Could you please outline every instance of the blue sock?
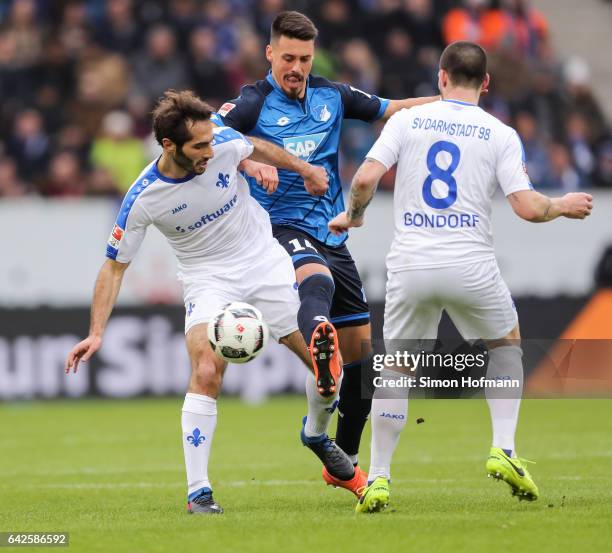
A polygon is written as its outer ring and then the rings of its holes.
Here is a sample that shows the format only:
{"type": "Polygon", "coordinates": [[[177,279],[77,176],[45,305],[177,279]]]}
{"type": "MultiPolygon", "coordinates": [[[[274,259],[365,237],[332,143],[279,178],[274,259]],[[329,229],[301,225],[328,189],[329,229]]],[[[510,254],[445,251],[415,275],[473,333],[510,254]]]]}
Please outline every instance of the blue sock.
{"type": "Polygon", "coordinates": [[[203,487],[190,494],[188,494],[188,501],[190,502],[201,495],[207,494],[208,493],[212,493],[212,489],[208,487],[203,487]]]}
{"type": "Polygon", "coordinates": [[[316,327],[323,320],[319,317],[325,317],[328,321],[330,317],[330,309],[335,288],[333,280],[330,276],[320,273],[316,273],[303,280],[298,289],[301,304],[297,316],[299,329],[302,334],[307,345],[309,346],[313,332],[316,327]]]}

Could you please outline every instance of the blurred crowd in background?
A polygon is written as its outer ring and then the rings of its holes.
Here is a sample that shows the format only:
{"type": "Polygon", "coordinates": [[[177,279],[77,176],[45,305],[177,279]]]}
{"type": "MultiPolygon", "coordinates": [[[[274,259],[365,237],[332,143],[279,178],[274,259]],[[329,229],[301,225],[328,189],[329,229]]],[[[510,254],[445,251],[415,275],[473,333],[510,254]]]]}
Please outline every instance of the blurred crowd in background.
{"type": "MultiPolygon", "coordinates": [[[[0,196],[40,195],[47,196],[122,196],[147,162],[158,153],[150,132],[150,112],[157,98],[168,88],[191,88],[215,107],[238,95],[241,85],[263,78],[269,69],[264,54],[273,16],[284,9],[298,9],[312,18],[320,30],[313,72],[389,98],[437,95],[437,60],[446,43],[462,39],[477,41],[488,50],[492,84],[481,105],[500,119],[516,128],[524,143],[529,174],[536,188],[578,189],[595,186],[612,187],[612,133],[593,93],[588,65],[581,59],[560,60],[552,49],[546,17],[532,8],[527,0],[326,0],[314,1],[257,0],[0,0],[0,196]]],[[[346,186],[382,127],[346,121],[341,152],[342,176],[346,186]]],[[[392,174],[382,184],[382,189],[393,190],[392,174]]]]}

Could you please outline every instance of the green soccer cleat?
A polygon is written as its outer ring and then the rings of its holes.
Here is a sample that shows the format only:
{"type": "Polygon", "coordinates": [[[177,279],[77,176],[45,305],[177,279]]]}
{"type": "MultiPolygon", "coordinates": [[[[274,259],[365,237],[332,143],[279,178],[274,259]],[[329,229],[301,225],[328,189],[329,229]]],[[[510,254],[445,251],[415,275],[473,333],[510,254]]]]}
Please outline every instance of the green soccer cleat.
{"type": "Polygon", "coordinates": [[[356,513],[371,513],[383,511],[388,506],[390,493],[389,488],[389,481],[383,477],[377,477],[371,484],[364,488],[355,509],[356,513]]]}
{"type": "Polygon", "coordinates": [[[538,489],[525,465],[528,461],[524,459],[514,458],[510,458],[501,448],[491,448],[489,456],[486,465],[487,475],[496,479],[505,481],[511,488],[511,492],[513,496],[517,496],[519,500],[535,501],[539,498],[539,493],[538,489]]]}

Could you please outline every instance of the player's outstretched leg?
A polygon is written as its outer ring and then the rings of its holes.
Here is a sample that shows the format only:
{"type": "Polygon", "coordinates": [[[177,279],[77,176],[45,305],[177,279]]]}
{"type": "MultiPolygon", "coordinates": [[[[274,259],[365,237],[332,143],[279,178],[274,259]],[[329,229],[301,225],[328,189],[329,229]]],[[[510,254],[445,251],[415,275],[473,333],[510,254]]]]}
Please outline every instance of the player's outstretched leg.
{"type": "MultiPolygon", "coordinates": [[[[326,396],[334,395],[338,388],[340,375],[342,370],[340,362],[338,339],[335,329],[329,322],[331,306],[335,288],[332,275],[324,272],[316,272],[308,274],[314,267],[303,266],[301,272],[307,274],[301,282],[298,289],[300,300],[300,305],[297,317],[300,331],[309,348],[320,394],[326,396]]],[[[316,271],[322,270],[327,271],[325,267],[316,265],[316,271]]]]}
{"type": "Polygon", "coordinates": [[[213,353],[208,342],[205,324],[197,324],[188,331],[186,338],[192,365],[192,373],[187,394],[183,405],[181,421],[183,446],[188,486],[188,499],[187,508],[189,513],[202,514],[220,514],[224,511],[214,500],[211,486],[208,476],[208,465],[217,419],[217,397],[219,393],[225,363],[213,353]]]}

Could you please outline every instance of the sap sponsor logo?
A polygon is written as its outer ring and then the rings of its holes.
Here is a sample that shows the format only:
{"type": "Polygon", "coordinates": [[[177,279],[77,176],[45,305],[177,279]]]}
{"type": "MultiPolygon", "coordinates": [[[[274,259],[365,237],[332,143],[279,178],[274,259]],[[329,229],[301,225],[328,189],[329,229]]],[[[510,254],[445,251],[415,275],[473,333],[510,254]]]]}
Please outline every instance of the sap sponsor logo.
{"type": "Polygon", "coordinates": [[[184,233],[196,230],[209,223],[214,221],[230,211],[237,203],[237,193],[232,199],[214,212],[202,215],[198,220],[189,225],[185,228],[179,225],[174,228],[179,232],[184,233]]]}
{"type": "Polygon", "coordinates": [[[232,110],[236,107],[236,104],[227,102],[229,103],[224,103],[218,111],[218,114],[223,117],[224,117],[232,110]]]}
{"type": "Polygon", "coordinates": [[[297,137],[285,138],[283,140],[284,149],[293,155],[304,160],[308,161],[312,155],[319,147],[327,133],[316,133],[318,134],[306,135],[297,137]]]}
{"type": "Polygon", "coordinates": [[[187,204],[185,203],[182,204],[172,209],[172,214],[174,215],[179,213],[185,209],[187,208],[187,204]]]}
{"type": "Polygon", "coordinates": [[[290,120],[288,117],[284,116],[277,120],[277,125],[282,126],[286,126],[288,123],[289,125],[290,120]]]}
{"type": "Polygon", "coordinates": [[[124,229],[115,224],[112,231],[108,241],[108,245],[115,249],[118,249],[119,245],[124,233],[124,229]]]}
{"type": "Polygon", "coordinates": [[[327,122],[331,117],[331,113],[328,109],[326,103],[321,105],[317,105],[312,108],[312,112],[315,118],[321,122],[327,122]]]}
{"type": "Polygon", "coordinates": [[[396,420],[405,420],[405,415],[386,412],[382,412],[379,417],[386,418],[396,420]]]}

